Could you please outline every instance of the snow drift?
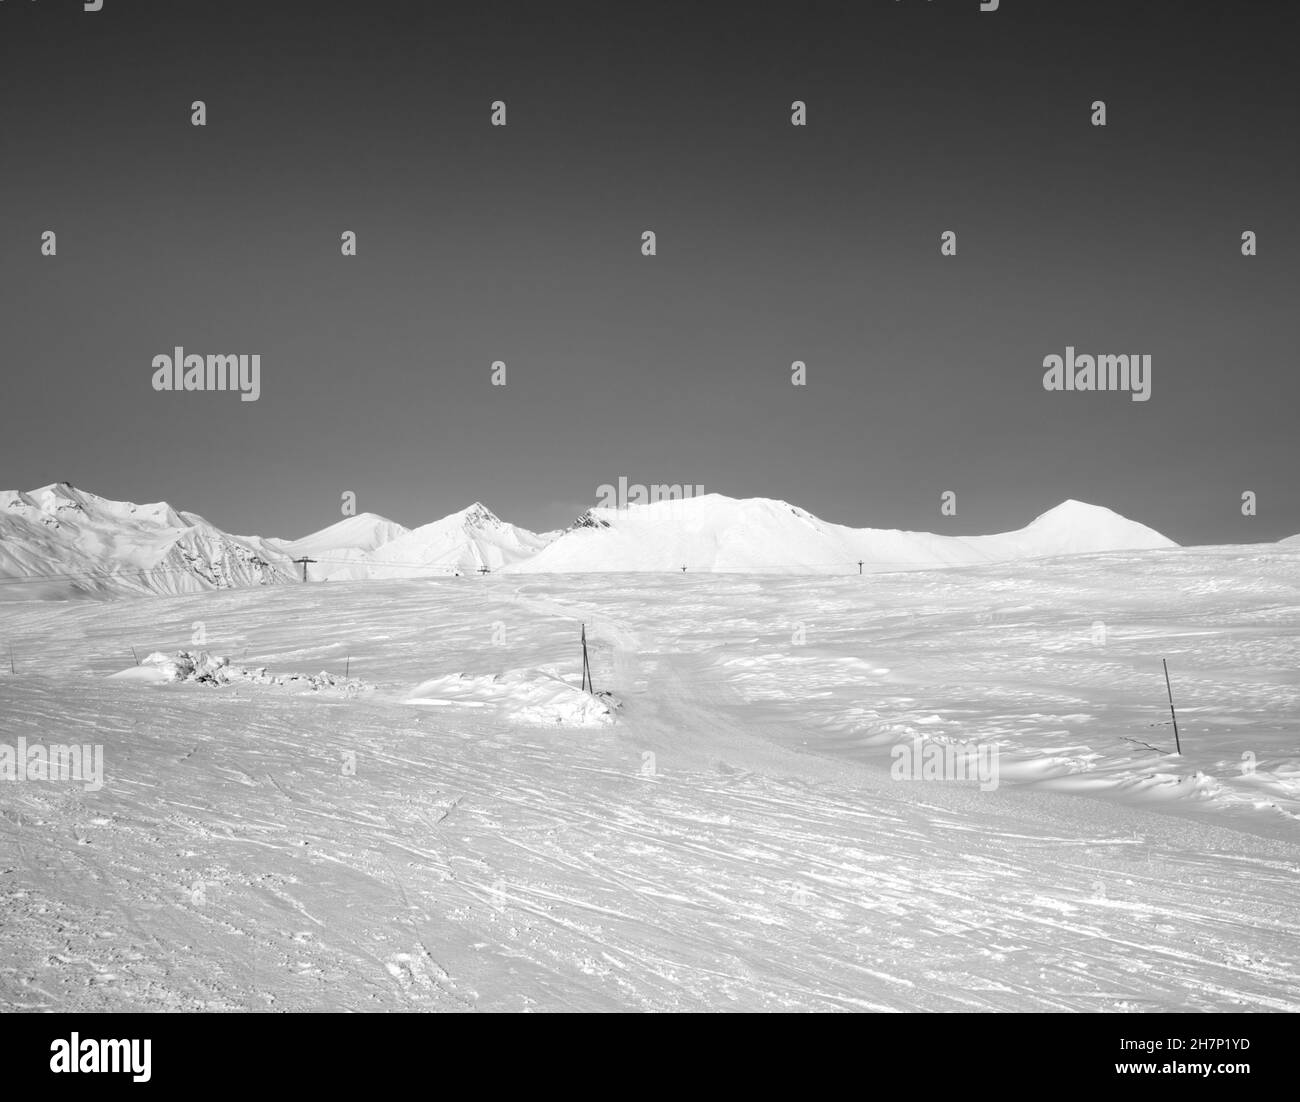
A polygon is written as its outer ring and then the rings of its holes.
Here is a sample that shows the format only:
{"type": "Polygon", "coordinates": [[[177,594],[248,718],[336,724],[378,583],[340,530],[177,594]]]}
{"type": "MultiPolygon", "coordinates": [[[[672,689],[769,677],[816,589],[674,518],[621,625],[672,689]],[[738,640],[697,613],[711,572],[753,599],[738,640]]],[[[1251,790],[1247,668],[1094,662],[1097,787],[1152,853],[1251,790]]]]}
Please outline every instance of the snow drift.
{"type": "Polygon", "coordinates": [[[473,677],[462,674],[446,676],[425,681],[412,690],[404,703],[429,707],[497,707],[509,722],[533,726],[585,727],[607,726],[613,723],[621,704],[609,693],[592,694],[566,683],[551,670],[512,670],[502,674],[473,677]]]}

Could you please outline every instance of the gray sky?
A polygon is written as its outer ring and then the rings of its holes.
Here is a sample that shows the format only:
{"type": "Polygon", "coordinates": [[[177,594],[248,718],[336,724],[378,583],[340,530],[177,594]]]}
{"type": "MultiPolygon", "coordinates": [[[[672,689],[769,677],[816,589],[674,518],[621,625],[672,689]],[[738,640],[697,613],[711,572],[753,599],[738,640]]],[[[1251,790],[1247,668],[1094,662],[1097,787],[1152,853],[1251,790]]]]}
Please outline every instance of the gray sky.
{"type": "Polygon", "coordinates": [[[1016,528],[1067,497],[1109,506],[1184,543],[1265,540],[1300,532],[1294,338],[1297,279],[1295,13],[1275,4],[1012,2],[984,15],[975,0],[792,4],[482,5],[108,2],[99,14],[53,3],[0,5],[0,348],[4,348],[0,485],[23,489],[63,479],[112,498],[170,501],[234,532],[297,536],[338,520],[340,494],[413,527],[481,499],[507,520],[539,530],[569,523],[607,482],[684,482],[734,496],[783,497],[833,522],[964,534],[1016,528]],[[153,392],[151,359],[180,343],[188,352],[261,354],[262,397],[153,392]],[[1153,396],[1044,392],[1042,358],[1070,344],[1085,353],[1150,353],[1153,396]],[[809,126],[789,125],[791,100],[808,101],[809,126]],[[509,126],[489,127],[489,104],[507,101],[509,126]],[[1107,100],[1109,126],[1089,125],[1092,100],[1107,100]],[[358,257],[339,255],[342,230],[359,233],[358,257]],[[939,235],[958,231],[958,257],[940,257],[939,235]],[[209,126],[190,126],[192,100],[207,100],[209,126]],[[43,230],[58,232],[58,257],[39,255],[43,230]],[[1244,229],[1259,233],[1259,256],[1240,256],[1244,229]],[[957,517],[940,516],[941,491],[957,491],[957,517]],[[1244,490],[1259,494],[1259,517],[1241,517],[1244,490]],[[808,363],[808,387],[789,384],[794,359],[808,363]],[[490,386],[490,363],[507,362],[508,386],[490,386]],[[658,233],[658,256],[640,255],[644,229],[658,233]]]}

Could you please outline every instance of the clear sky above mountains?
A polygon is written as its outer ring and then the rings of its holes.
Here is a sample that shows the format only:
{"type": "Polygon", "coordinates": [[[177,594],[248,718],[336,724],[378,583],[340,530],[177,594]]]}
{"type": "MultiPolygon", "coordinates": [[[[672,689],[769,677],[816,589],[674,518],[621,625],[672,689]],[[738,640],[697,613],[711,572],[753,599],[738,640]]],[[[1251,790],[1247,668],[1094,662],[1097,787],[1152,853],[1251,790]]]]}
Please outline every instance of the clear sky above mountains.
{"type": "Polygon", "coordinates": [[[987,15],[975,3],[535,5],[172,3],[109,0],[100,14],[48,3],[0,5],[0,121],[5,167],[0,223],[4,371],[0,484],[25,488],[64,479],[114,499],[173,502],[230,531],[297,536],[337,521],[341,495],[412,528],[481,499],[507,521],[540,531],[568,524],[619,478],[787,500],[831,522],[967,535],[1015,529],[1069,497],[1104,505],[1185,543],[1272,540],[1300,531],[1294,338],[1297,277],[1295,12],[1278,5],[1009,1],[987,15]],[[152,391],[151,358],[174,349],[262,355],[261,399],[152,391]],[[1153,397],[1044,392],[1042,359],[1070,345],[1088,353],[1151,353],[1153,397]],[[508,102],[508,126],[488,125],[492,100],[508,102]],[[958,231],[958,256],[939,256],[940,233],[958,231]],[[1259,233],[1259,256],[1240,256],[1242,230],[1259,233]],[[793,99],[808,102],[809,126],[790,126],[793,99]],[[1089,105],[1107,100],[1108,127],[1090,126],[1089,105]],[[359,255],[343,259],[338,236],[356,230],[359,255]],[[190,126],[192,100],[208,103],[208,127],[190,126]],[[44,230],[58,231],[58,257],[39,255],[44,230]],[[808,363],[808,386],[790,386],[791,361],[808,363]],[[1259,494],[1259,516],[1240,515],[1245,490],[1259,494]],[[508,386],[491,386],[492,361],[508,364],[508,386]],[[940,514],[942,491],[957,492],[956,517],[940,514]],[[645,229],[658,233],[656,257],[640,255],[645,229]]]}

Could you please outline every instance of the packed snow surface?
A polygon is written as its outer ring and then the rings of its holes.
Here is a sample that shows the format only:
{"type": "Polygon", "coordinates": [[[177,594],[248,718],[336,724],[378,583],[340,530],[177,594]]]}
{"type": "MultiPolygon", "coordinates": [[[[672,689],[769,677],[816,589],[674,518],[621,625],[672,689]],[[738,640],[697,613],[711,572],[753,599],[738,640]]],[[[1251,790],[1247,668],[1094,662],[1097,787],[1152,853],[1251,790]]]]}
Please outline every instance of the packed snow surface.
{"type": "Polygon", "coordinates": [[[0,782],[0,1008],[12,1010],[396,1010],[827,1009],[934,1010],[1300,1010],[1300,940],[1294,935],[1300,867],[1300,549],[1266,547],[1121,552],[858,577],[754,577],[695,574],[472,576],[223,590],[171,598],[8,604],[0,633],[0,752],[19,741],[102,745],[104,786],[27,779],[0,782]],[[274,677],[312,669],[366,680],[370,693],[293,692],[253,681],[141,683],[115,677],[138,655],[187,653],[199,624],[211,655],[274,677]],[[998,750],[998,786],[896,775],[896,750],[970,746],[998,750]],[[563,708],[579,698],[581,627],[585,625],[595,688],[622,701],[594,725],[566,723],[563,708]],[[1176,754],[1161,659],[1168,660],[1183,752],[1176,754]]]}

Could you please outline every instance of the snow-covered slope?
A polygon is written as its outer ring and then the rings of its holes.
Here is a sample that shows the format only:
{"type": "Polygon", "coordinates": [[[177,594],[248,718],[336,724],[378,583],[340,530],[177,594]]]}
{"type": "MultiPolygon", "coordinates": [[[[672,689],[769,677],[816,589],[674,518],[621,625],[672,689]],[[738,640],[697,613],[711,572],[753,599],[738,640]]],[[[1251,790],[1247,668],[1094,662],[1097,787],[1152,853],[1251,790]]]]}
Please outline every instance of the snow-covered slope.
{"type": "Polygon", "coordinates": [[[1017,532],[977,537],[950,537],[928,533],[875,529],[856,529],[829,523],[785,502],[768,499],[736,499],[710,494],[692,498],[617,509],[593,508],[557,540],[535,556],[507,569],[525,573],[679,571],[762,573],[850,573],[861,560],[864,569],[877,572],[1104,551],[1167,548],[1176,545],[1153,530],[1099,507],[1069,500],[1017,532]]]}
{"type": "Polygon", "coordinates": [[[292,567],[275,541],[226,534],[196,514],[178,512],[166,503],[141,505],[106,499],[62,482],[28,492],[0,491],[0,596],[68,596],[77,594],[148,593],[175,594],[276,582],[292,579],[292,567]]]}
{"type": "Polygon", "coordinates": [[[1300,1011],[1300,939],[1295,935],[1300,809],[1300,618],[1292,553],[1252,547],[1108,555],[867,578],[656,574],[478,578],[268,587],[147,602],[26,604],[4,610],[0,657],[0,743],[102,749],[101,781],[0,781],[0,1012],[792,1011],[1223,1013],[1300,1011]],[[129,652],[188,650],[192,622],[205,620],[212,652],[179,681],[151,684],[129,652]],[[629,702],[611,724],[579,713],[583,624],[595,683],[629,702]],[[998,788],[989,790],[951,770],[959,754],[997,752],[998,788]],[[940,753],[940,770],[896,773],[897,751],[940,753]],[[1168,657],[1183,752],[1174,748],[1162,658],[1168,657]]]}

